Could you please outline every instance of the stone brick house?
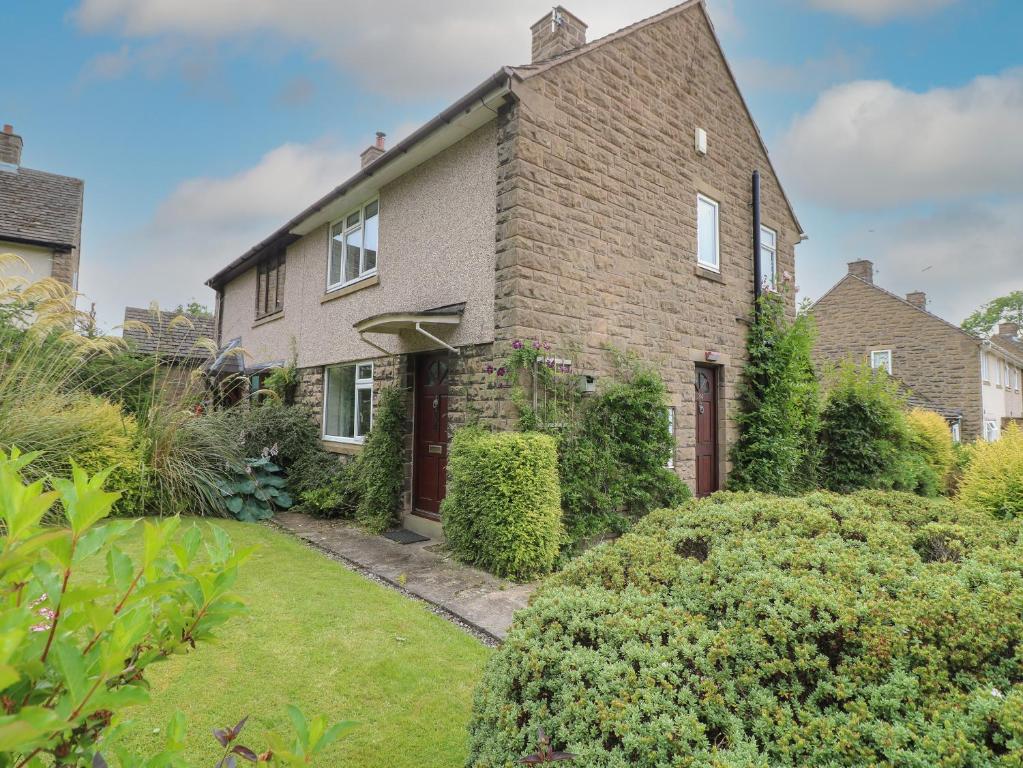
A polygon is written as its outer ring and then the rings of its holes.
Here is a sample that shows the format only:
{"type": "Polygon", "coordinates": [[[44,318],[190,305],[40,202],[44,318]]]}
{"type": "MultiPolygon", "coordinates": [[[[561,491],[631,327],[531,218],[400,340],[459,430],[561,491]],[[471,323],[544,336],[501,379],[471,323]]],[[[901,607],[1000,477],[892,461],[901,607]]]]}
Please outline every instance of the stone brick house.
{"type": "Polygon", "coordinates": [[[131,351],[139,355],[151,356],[158,362],[160,370],[159,387],[167,397],[173,400],[182,400],[188,396],[201,394],[201,386],[192,381],[194,373],[208,364],[212,356],[209,345],[214,339],[214,326],[212,317],[146,308],[125,307],[122,336],[128,344],[131,351]]]}
{"type": "Polygon", "coordinates": [[[84,185],[79,179],[22,167],[23,138],[15,133],[11,125],[4,125],[0,137],[0,254],[16,254],[25,264],[0,266],[0,276],[20,276],[32,282],[50,276],[76,291],[78,282],[84,185]]]}
{"type": "Polygon", "coordinates": [[[700,494],[721,487],[728,473],[728,449],[735,438],[736,391],[760,263],[764,284],[774,288],[794,273],[794,246],[804,237],[723,54],[702,0],[689,1],[587,44],[584,23],[560,6],[532,26],[532,63],[501,70],[396,146],[385,151],[382,136],[363,154],[363,169],[209,279],[217,294],[217,333],[221,344],[241,344],[257,369],[267,361],[289,359],[292,339],[302,377],[301,397],[323,415],[324,447],[339,452],[357,452],[371,419],[374,390],[396,380],[413,392],[406,508],[411,526],[435,517],[444,484],[448,435],[472,414],[499,428],[512,425],[507,393],[486,370],[500,367],[516,339],[542,339],[579,374],[598,380],[613,373],[607,345],[634,353],[659,369],[669,389],[676,442],[674,469],[700,494]]]}
{"type": "Polygon", "coordinates": [[[818,366],[848,360],[884,369],[904,385],[920,405],[938,411],[948,419],[955,439],[971,440],[982,436],[990,440],[997,439],[1006,420],[1023,417],[1021,382],[1023,363],[1023,344],[1018,341],[1018,328],[1004,323],[990,339],[977,338],[927,310],[927,296],[915,291],[904,298],[875,285],[873,263],[867,260],[850,262],[848,274],[814,304],[811,311],[819,331],[814,355],[818,366]]]}

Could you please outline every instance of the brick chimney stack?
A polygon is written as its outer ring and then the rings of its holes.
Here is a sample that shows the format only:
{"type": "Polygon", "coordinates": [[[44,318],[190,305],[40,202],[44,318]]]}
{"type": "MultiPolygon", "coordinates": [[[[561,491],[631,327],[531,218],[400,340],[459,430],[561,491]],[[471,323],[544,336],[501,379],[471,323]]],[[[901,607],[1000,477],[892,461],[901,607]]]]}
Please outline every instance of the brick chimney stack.
{"type": "Polygon", "coordinates": [[[385,140],[386,134],[378,131],[376,134],[376,139],[374,144],[370,146],[361,153],[361,166],[365,167],[374,161],[385,152],[385,140]]]}
{"type": "Polygon", "coordinates": [[[13,125],[8,124],[4,124],[2,132],[0,135],[0,163],[5,163],[17,166],[21,166],[21,157],[23,145],[23,141],[21,136],[14,133],[13,125]]]}
{"type": "Polygon", "coordinates": [[[1014,338],[1019,335],[1019,325],[1012,322],[1003,322],[998,325],[998,335],[1014,338]]]}
{"type": "Polygon", "coordinates": [[[922,309],[926,309],[927,299],[925,292],[916,291],[906,294],[906,300],[911,304],[922,309]]]}
{"type": "Polygon", "coordinates": [[[859,260],[848,263],[848,273],[865,281],[871,284],[874,282],[873,272],[874,270],[872,261],[868,260],[859,260]]]}
{"type": "Polygon", "coordinates": [[[532,38],[532,62],[535,63],[549,59],[568,51],[585,46],[587,25],[563,7],[559,5],[531,26],[532,38]]]}

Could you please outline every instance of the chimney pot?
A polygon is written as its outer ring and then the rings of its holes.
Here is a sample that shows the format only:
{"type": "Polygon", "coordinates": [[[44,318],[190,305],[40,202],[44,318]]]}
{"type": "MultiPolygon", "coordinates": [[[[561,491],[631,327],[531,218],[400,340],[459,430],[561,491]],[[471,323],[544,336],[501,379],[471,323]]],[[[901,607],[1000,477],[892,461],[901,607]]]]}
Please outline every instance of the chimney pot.
{"type": "Polygon", "coordinates": [[[869,260],[859,260],[848,263],[848,273],[861,279],[873,285],[874,280],[873,271],[873,263],[869,260]]]}
{"type": "Polygon", "coordinates": [[[366,148],[361,154],[361,167],[365,167],[373,162],[385,152],[385,134],[382,132],[376,132],[376,136],[375,143],[366,148]]]}
{"type": "Polygon", "coordinates": [[[22,137],[13,132],[13,127],[9,124],[4,124],[2,133],[0,133],[0,163],[17,166],[21,166],[21,159],[23,143],[22,137]]]}
{"type": "Polygon", "coordinates": [[[585,45],[587,25],[563,7],[559,5],[531,26],[532,40],[531,62],[535,63],[549,59],[585,45]]]}
{"type": "Polygon", "coordinates": [[[927,300],[925,292],[915,291],[917,292],[911,292],[906,295],[906,300],[911,304],[922,309],[926,309],[927,300]]]}
{"type": "Polygon", "coordinates": [[[998,334],[1004,336],[1014,338],[1019,335],[1019,324],[1012,322],[1003,322],[998,325],[998,334]]]}

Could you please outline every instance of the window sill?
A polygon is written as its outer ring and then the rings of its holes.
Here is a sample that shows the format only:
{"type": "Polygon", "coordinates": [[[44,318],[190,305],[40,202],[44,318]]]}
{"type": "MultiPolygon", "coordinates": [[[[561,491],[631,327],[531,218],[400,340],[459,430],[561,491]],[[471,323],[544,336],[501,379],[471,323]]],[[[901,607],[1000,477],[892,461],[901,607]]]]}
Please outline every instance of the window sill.
{"type": "Polygon", "coordinates": [[[345,286],[328,291],[324,295],[320,300],[321,304],[329,302],[356,292],[379,284],[379,276],[375,274],[370,276],[349,284],[345,286]]]}
{"type": "Polygon", "coordinates": [[[321,448],[326,451],[331,453],[349,455],[357,455],[363,451],[364,443],[334,441],[334,440],[321,439],[321,448]]]}
{"type": "Polygon", "coordinates": [[[697,265],[694,269],[695,275],[700,278],[719,283],[724,284],[725,280],[719,271],[716,271],[703,266],[697,265]]]}
{"type": "Polygon", "coordinates": [[[252,327],[255,328],[284,318],[284,311],[282,310],[278,312],[258,318],[253,323],[252,327]]]}

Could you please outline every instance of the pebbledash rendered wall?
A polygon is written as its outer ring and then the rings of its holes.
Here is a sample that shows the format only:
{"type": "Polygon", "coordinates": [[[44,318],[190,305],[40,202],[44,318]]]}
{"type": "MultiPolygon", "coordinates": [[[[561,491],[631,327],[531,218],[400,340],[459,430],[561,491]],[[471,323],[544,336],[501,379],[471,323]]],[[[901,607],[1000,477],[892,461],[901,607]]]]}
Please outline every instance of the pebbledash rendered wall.
{"type": "Polygon", "coordinates": [[[630,352],[655,366],[664,377],[676,415],[676,471],[691,485],[695,480],[695,367],[710,351],[720,353],[719,474],[722,484],[728,471],[727,452],[736,439],[737,380],[745,359],[745,343],[753,302],[751,177],[756,168],[762,173],[762,223],[778,232],[779,277],[794,275],[794,247],[801,236],[700,7],[691,8],[560,63],[515,85],[519,101],[501,115],[498,138],[498,191],[496,355],[506,354],[513,339],[544,337],[561,357],[573,346],[575,371],[607,377],[613,372],[606,345],[630,352]],[[720,204],[720,275],[698,267],[696,257],[696,194],[709,195],[720,204]],[[698,127],[708,132],[708,154],[697,154],[693,135],[698,127]]]}

